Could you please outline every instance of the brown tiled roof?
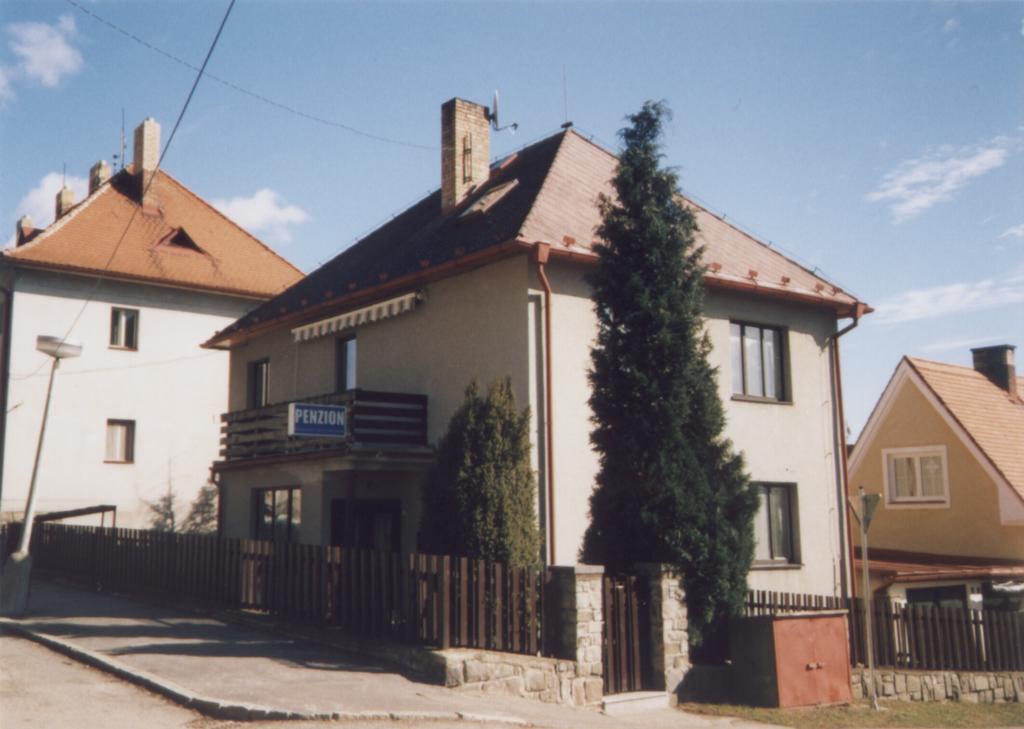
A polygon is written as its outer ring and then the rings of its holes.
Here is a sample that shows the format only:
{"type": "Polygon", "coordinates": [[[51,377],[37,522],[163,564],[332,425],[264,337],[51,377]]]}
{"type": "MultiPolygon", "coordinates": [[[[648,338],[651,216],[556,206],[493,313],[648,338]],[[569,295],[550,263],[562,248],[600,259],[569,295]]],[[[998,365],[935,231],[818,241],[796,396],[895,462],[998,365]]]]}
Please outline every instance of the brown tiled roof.
{"type": "MultiPolygon", "coordinates": [[[[991,463],[1020,495],[1024,500],[1024,400],[1002,389],[972,368],[908,357],[907,360],[949,412],[960,424],[991,463]]],[[[1018,392],[1024,392],[1024,378],[1018,377],[1018,392]]]]}
{"type": "Polygon", "coordinates": [[[136,179],[125,169],[26,244],[1,252],[5,261],[18,265],[96,274],[105,270],[107,276],[264,298],[272,297],[303,277],[300,271],[162,170],[154,184],[159,202],[159,215],[143,214],[138,208],[136,179]]]}
{"type": "MultiPolygon", "coordinates": [[[[439,191],[429,195],[319,268],[293,287],[219,333],[207,344],[220,345],[244,339],[250,330],[267,328],[275,321],[297,322],[318,317],[360,298],[389,295],[402,286],[415,286],[431,273],[458,269],[460,261],[476,264],[482,256],[543,242],[552,245],[552,255],[594,259],[595,230],[600,222],[597,196],[612,193],[611,182],[618,158],[569,129],[531,145],[493,165],[489,180],[457,207],[442,213],[439,191]]],[[[709,266],[706,284],[799,300],[832,308],[844,316],[865,308],[857,299],[691,201],[686,201],[695,211],[700,230],[698,241],[705,246],[705,261],[709,266]]]]}

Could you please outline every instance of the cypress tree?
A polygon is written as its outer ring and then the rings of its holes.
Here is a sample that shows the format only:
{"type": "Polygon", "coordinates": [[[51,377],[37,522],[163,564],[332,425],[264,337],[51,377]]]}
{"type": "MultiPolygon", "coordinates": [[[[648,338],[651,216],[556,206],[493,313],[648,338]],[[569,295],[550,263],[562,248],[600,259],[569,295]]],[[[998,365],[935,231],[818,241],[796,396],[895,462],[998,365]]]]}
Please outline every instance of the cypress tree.
{"type": "Polygon", "coordinates": [[[535,566],[539,563],[541,542],[535,509],[536,487],[529,459],[529,410],[517,411],[510,378],[492,383],[485,398],[474,381],[467,389],[463,403],[453,416],[439,445],[437,461],[430,473],[424,494],[424,509],[420,532],[420,548],[435,553],[460,555],[503,562],[511,566],[535,566]]]}
{"type": "Polygon", "coordinates": [[[741,611],[753,551],[752,519],[758,504],[741,459],[723,436],[725,417],[717,389],[717,371],[707,362],[711,344],[703,330],[702,249],[695,244],[696,219],[680,198],[676,173],[661,166],[660,142],[664,120],[671,116],[664,103],[647,102],[620,133],[624,146],[613,182],[617,200],[602,197],[597,266],[590,280],[599,328],[590,375],[593,418],[592,443],[599,454],[600,469],[590,502],[591,522],[584,540],[583,559],[623,570],[638,562],[668,562],[680,571],[688,605],[690,644],[719,650],[724,619],[741,611]]]}

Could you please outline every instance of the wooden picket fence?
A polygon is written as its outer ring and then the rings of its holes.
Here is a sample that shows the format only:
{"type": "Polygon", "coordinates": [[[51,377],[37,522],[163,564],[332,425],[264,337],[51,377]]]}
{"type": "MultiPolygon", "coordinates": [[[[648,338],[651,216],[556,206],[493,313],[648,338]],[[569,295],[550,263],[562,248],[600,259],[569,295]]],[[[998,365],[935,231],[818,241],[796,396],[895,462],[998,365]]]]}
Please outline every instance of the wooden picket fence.
{"type": "Polygon", "coordinates": [[[541,650],[544,572],[459,557],[397,553],[140,530],[45,524],[34,533],[32,549],[39,566],[87,579],[101,589],[195,599],[222,607],[257,611],[295,620],[344,628],[362,635],[385,637],[439,647],[471,647],[535,655],[541,650]]]}
{"type": "MultiPolygon", "coordinates": [[[[872,603],[872,644],[876,666],[915,670],[970,670],[983,671],[1024,670],[1024,613],[1001,610],[977,610],[916,605],[902,605],[880,598],[872,603]]],[[[745,613],[751,615],[842,609],[849,612],[850,657],[852,665],[867,664],[864,601],[826,596],[751,591],[747,597],[745,613]]]]}

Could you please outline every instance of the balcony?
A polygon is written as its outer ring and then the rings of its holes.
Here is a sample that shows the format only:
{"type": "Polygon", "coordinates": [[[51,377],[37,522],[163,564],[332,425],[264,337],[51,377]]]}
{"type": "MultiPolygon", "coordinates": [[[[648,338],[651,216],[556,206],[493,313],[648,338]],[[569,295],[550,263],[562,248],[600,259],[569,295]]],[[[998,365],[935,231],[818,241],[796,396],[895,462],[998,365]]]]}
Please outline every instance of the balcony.
{"type": "Polygon", "coordinates": [[[425,447],[427,443],[427,397],[423,395],[374,391],[356,389],[348,391],[304,398],[294,401],[298,403],[345,406],[345,435],[341,437],[289,436],[288,431],[289,401],[262,407],[221,414],[221,443],[220,456],[223,462],[234,462],[247,459],[286,456],[324,451],[348,451],[354,446],[425,447]]]}

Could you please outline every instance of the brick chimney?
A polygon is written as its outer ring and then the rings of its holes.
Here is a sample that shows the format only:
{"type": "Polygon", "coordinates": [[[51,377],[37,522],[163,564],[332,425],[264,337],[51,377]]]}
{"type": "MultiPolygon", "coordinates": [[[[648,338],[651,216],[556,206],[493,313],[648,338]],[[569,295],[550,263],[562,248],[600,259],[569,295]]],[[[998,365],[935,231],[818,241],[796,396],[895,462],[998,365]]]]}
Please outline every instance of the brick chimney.
{"type": "Polygon", "coordinates": [[[989,380],[1002,389],[1012,394],[1017,394],[1017,383],[1014,352],[1016,346],[1005,344],[971,349],[973,357],[973,366],[976,371],[986,376],[989,380]]]}
{"type": "Polygon", "coordinates": [[[89,173],[89,195],[93,194],[96,190],[110,179],[111,175],[111,169],[105,160],[101,160],[92,166],[89,173]]]}
{"type": "Polygon", "coordinates": [[[159,213],[157,186],[155,180],[150,185],[150,181],[154,176],[160,156],[160,126],[152,117],[147,117],[134,131],[134,170],[139,197],[144,213],[153,215],[159,213]],[[147,190],[148,185],[148,191],[143,199],[143,192],[147,190]]]}
{"type": "Polygon", "coordinates": [[[459,204],[472,190],[485,182],[489,176],[489,133],[490,129],[489,112],[486,107],[454,97],[441,106],[442,178],[442,210],[446,211],[459,204]]]}
{"type": "Polygon", "coordinates": [[[73,190],[64,185],[56,195],[55,204],[55,221],[61,218],[75,205],[75,196],[73,190]]]}
{"type": "Polygon", "coordinates": [[[16,224],[16,246],[20,246],[28,242],[35,232],[35,228],[31,217],[26,214],[19,219],[16,224]]]}

